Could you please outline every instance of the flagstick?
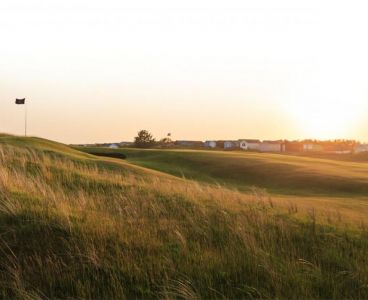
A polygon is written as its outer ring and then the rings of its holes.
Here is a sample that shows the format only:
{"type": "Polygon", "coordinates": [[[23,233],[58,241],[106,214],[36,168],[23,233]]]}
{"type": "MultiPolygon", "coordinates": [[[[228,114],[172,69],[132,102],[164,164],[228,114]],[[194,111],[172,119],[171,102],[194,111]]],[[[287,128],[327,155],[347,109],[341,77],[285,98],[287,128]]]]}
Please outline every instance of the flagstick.
{"type": "Polygon", "coordinates": [[[27,101],[25,104],[25,138],[27,135],[27,101]]]}

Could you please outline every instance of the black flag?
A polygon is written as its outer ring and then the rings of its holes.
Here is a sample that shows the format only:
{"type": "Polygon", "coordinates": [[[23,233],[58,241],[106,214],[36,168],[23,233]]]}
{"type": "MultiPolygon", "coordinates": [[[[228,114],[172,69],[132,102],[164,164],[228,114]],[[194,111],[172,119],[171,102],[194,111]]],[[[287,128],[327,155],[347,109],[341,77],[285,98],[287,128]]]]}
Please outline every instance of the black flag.
{"type": "Polygon", "coordinates": [[[25,98],[21,99],[16,99],[15,104],[25,104],[25,98]]]}

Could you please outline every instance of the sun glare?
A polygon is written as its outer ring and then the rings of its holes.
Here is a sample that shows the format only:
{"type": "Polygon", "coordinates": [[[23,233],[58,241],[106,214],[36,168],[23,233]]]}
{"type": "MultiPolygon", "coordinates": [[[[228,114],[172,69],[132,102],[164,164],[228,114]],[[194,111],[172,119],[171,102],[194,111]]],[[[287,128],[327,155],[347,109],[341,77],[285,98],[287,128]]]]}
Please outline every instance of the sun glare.
{"type": "Polygon", "coordinates": [[[331,101],[320,101],[322,102],[317,102],[298,105],[295,106],[293,114],[297,124],[304,136],[309,138],[324,139],[344,138],[350,134],[353,128],[354,122],[358,114],[356,110],[347,107],[346,103],[335,103],[331,101]]]}

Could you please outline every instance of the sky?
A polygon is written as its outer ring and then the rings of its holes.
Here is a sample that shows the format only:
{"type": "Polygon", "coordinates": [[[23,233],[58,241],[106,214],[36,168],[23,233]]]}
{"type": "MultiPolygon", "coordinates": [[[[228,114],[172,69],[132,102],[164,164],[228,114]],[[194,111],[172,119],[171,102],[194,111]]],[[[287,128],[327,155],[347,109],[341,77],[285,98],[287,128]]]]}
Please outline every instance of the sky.
{"type": "Polygon", "coordinates": [[[361,1],[231,0],[188,0],[184,1],[164,0],[139,0],[135,1],[101,0],[0,0],[0,132],[24,134],[24,107],[14,105],[15,98],[27,97],[28,123],[28,134],[68,143],[87,143],[132,140],[139,129],[148,129],[158,140],[170,132],[174,139],[236,139],[240,138],[285,139],[317,138],[322,139],[347,138],[368,142],[368,40],[366,35],[368,3],[361,1]]]}

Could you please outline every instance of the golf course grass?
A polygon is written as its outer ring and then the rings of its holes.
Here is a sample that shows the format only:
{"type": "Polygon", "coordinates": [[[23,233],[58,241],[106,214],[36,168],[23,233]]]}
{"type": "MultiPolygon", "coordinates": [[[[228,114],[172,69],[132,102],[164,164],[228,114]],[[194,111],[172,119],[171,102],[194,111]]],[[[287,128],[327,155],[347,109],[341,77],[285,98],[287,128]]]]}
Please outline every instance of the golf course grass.
{"type": "Polygon", "coordinates": [[[36,138],[24,138],[1,135],[0,141],[0,299],[252,299],[256,298],[269,299],[363,299],[368,297],[368,226],[357,217],[364,208],[365,165],[301,158],[274,155],[193,151],[166,151],[120,150],[128,159],[90,155],[64,145],[36,138]],[[347,214],[319,213],[332,204],[331,199],[346,206],[352,214],[349,223],[347,214]],[[321,182],[312,179],[317,173],[321,182]],[[342,182],[334,184],[334,177],[342,182]],[[337,188],[345,180],[344,188],[337,188]],[[354,185],[359,187],[358,191],[351,189],[354,185]],[[346,196],[351,190],[351,199],[346,196]]]}
{"type": "Polygon", "coordinates": [[[368,163],[362,162],[341,161],[292,155],[231,151],[170,150],[115,149],[80,147],[81,151],[104,154],[113,153],[120,153],[126,156],[126,160],[134,164],[160,171],[177,176],[209,183],[216,183],[246,191],[255,186],[264,188],[273,193],[289,195],[298,195],[311,196],[318,195],[351,197],[352,196],[368,196],[368,163]]]}

